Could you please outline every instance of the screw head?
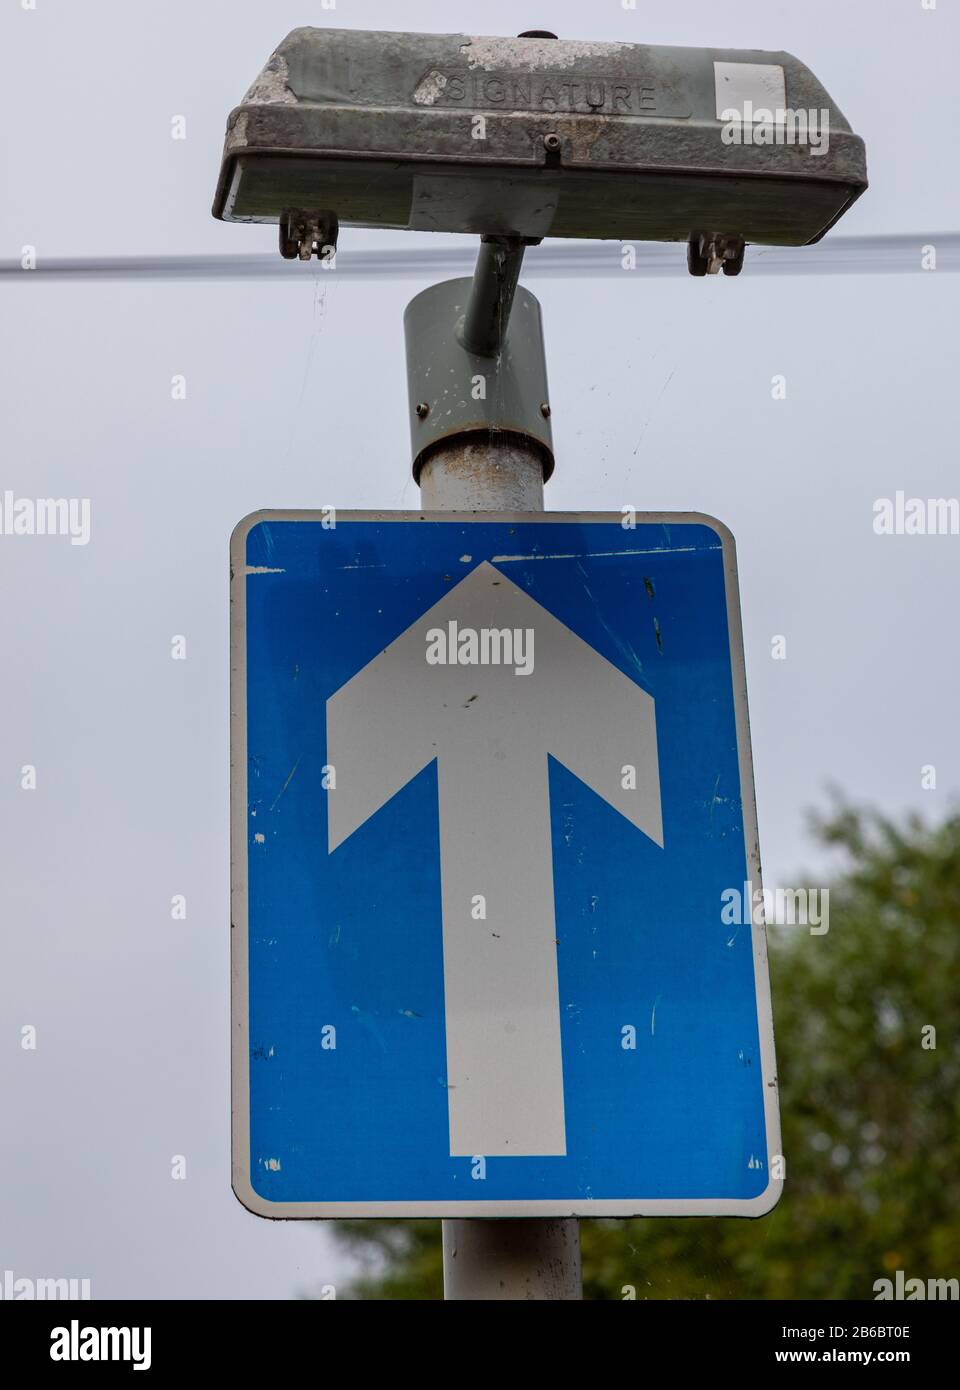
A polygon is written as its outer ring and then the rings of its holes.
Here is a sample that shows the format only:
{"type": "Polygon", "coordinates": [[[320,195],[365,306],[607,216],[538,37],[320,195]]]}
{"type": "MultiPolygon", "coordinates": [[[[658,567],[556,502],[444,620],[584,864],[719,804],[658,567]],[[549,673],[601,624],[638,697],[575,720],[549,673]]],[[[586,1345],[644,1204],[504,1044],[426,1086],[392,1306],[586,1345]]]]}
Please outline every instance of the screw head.
{"type": "Polygon", "coordinates": [[[551,152],[560,150],[562,143],[560,136],[555,133],[549,133],[543,137],[543,143],[545,148],[551,152]]]}
{"type": "Polygon", "coordinates": [[[426,418],[429,413],[430,408],[429,404],[425,402],[420,402],[415,408],[416,415],[422,420],[426,418]]]}
{"type": "Polygon", "coordinates": [[[551,408],[549,404],[543,401],[540,406],[540,412],[545,419],[551,417],[551,408]]]}

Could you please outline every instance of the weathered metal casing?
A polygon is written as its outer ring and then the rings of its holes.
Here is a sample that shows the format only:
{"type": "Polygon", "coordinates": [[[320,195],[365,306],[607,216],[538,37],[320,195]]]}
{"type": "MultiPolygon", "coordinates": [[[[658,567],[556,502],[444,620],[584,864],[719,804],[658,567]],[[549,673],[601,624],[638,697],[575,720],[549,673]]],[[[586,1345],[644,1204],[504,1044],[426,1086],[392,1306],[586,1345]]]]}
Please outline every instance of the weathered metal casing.
{"type": "Polygon", "coordinates": [[[458,335],[474,282],[470,277],[437,283],[416,296],[408,305],[404,315],[413,469],[417,480],[423,461],[435,445],[465,436],[488,438],[493,433],[530,442],[541,451],[545,481],[552,473],[554,459],[541,313],[538,299],[521,285],[517,287],[502,348],[495,358],[467,351],[458,335]]]}
{"type": "Polygon", "coordinates": [[[529,38],[498,38],[300,28],[285,38],[243,100],[230,115],[213,214],[228,221],[277,222],[284,209],[330,209],[343,224],[519,236],[589,237],[685,241],[694,231],[718,231],[766,244],[799,245],[818,240],[866,187],[865,146],[809,69],[784,52],[681,48],[529,38]],[[800,143],[725,141],[722,111],[743,109],[748,94],[754,108],[826,114],[828,141],[800,143]]]}

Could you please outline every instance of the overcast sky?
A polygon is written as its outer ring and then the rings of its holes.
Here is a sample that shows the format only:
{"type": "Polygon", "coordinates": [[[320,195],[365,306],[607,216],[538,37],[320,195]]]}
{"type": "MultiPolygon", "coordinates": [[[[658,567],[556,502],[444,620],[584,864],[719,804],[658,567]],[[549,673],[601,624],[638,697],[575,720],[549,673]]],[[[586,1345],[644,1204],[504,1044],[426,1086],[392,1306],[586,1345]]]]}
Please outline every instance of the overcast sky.
{"type": "MultiPolygon", "coordinates": [[[[227,543],[234,523],[257,507],[416,508],[419,492],[410,478],[401,315],[417,281],[369,283],[290,265],[289,283],[4,283],[0,492],[91,498],[92,541],[1,536],[0,956],[0,1267],[24,1276],[90,1276],[95,1296],[285,1297],[344,1277],[343,1260],[321,1227],[264,1222],[241,1209],[229,1185],[227,543]],[[187,895],[187,920],[170,920],[171,895],[187,895]],[[187,636],[187,661],[170,660],[172,635],[187,636]],[[171,1156],[186,1156],[187,1181],[171,1181],[171,1156]],[[20,789],[23,765],[37,766],[37,790],[20,789]],[[186,376],[186,400],[171,400],[173,375],[186,376]],[[23,1026],[37,1028],[36,1051],[20,1048],[23,1026]]],[[[38,256],[273,251],[276,229],[223,225],[209,216],[226,117],[282,37],[297,25],[500,33],[547,26],[563,37],[788,50],[810,65],[867,143],[871,187],[834,234],[916,233],[917,273],[897,276],[751,278],[708,278],[541,279],[558,466],[546,502],[555,510],[699,510],[723,518],[738,541],[761,840],[768,883],[789,883],[823,863],[805,835],[805,814],[831,783],[887,811],[942,816],[958,792],[957,537],[876,537],[871,526],[876,498],[956,496],[958,276],[920,271],[920,246],[960,226],[956,164],[956,71],[960,23],[950,0],[838,0],[639,3],[631,13],[616,0],[461,3],[290,0],[37,0],[33,12],[5,0],[0,18],[4,87],[0,260],[35,245],[38,256]],[[920,790],[925,764],[936,765],[937,790],[920,790]],[[170,139],[173,116],[186,116],[187,140],[170,139]],[[787,660],[771,659],[773,636],[786,636],[787,660]],[[770,397],[775,374],[786,376],[787,399],[770,397]]],[[[428,240],[345,229],[340,250],[428,240]]]]}

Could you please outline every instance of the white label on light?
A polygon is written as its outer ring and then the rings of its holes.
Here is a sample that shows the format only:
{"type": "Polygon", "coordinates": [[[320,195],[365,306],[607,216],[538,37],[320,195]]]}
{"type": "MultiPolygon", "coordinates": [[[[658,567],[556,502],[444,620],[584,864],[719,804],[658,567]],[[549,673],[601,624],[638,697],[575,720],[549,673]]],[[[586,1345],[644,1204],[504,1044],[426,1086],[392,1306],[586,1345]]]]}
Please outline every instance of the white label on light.
{"type": "Polygon", "coordinates": [[[784,111],[786,107],[786,98],[784,68],[780,65],[727,62],[714,61],[715,77],[716,113],[717,119],[722,119],[727,110],[745,111],[747,101],[751,103],[753,110],[763,109],[774,113],[784,111]]]}

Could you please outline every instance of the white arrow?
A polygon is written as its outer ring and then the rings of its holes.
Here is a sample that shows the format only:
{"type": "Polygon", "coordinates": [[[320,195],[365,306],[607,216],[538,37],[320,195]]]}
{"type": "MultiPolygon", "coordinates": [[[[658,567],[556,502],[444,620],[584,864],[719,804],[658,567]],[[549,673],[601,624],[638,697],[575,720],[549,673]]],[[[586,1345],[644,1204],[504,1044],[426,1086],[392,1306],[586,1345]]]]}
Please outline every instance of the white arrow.
{"type": "Polygon", "coordinates": [[[327,700],[327,760],[336,770],[328,800],[331,853],[432,760],[438,760],[441,887],[450,1155],[564,1155],[566,1150],[548,777],[548,752],[649,837],[663,846],[654,700],[488,562],[482,563],[327,700]],[[524,676],[511,665],[434,665],[427,662],[428,632],[456,623],[461,629],[533,631],[534,671],[524,676]],[[475,917],[479,898],[485,901],[485,919],[475,917]]]}

